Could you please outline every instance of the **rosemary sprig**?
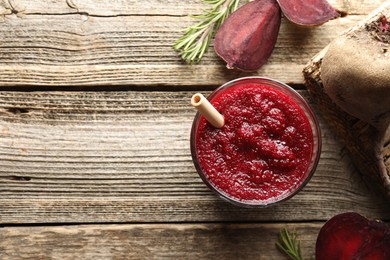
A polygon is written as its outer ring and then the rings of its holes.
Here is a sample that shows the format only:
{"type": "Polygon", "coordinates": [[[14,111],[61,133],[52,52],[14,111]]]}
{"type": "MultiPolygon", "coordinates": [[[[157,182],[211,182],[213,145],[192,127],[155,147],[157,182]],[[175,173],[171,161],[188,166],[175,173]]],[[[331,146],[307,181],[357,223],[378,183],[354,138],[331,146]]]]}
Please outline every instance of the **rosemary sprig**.
{"type": "Polygon", "coordinates": [[[301,248],[301,242],[297,239],[297,235],[296,233],[292,233],[290,234],[286,228],[285,228],[280,231],[279,240],[280,241],[276,242],[276,246],[281,250],[288,256],[293,260],[303,260],[301,248]]]}
{"type": "Polygon", "coordinates": [[[205,11],[205,13],[193,17],[200,21],[184,30],[184,35],[181,37],[174,43],[173,48],[179,52],[182,59],[188,63],[199,62],[208,48],[213,37],[218,29],[230,14],[237,9],[240,0],[203,0],[204,2],[212,5],[211,9],[205,11]]]}

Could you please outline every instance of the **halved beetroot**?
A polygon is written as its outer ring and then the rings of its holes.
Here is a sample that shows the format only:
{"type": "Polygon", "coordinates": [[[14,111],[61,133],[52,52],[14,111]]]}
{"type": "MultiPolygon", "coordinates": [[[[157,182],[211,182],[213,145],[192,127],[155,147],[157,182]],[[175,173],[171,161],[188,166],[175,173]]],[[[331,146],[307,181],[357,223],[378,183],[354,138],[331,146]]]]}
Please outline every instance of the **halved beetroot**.
{"type": "Polygon", "coordinates": [[[215,52],[226,62],[228,68],[235,68],[246,71],[251,71],[259,69],[269,58],[275,46],[281,21],[281,12],[276,0],[255,0],[244,5],[238,9],[228,17],[219,29],[215,36],[214,45],[215,52]]]}
{"type": "Polygon", "coordinates": [[[332,19],[339,17],[341,15],[325,0],[277,0],[283,13],[287,19],[296,24],[304,26],[313,26],[320,25],[332,19]]]}
{"type": "Polygon", "coordinates": [[[376,259],[381,260],[390,259],[390,227],[384,223],[376,221],[369,220],[362,216],[356,213],[343,213],[332,218],[322,227],[318,236],[316,244],[316,260],[329,259],[376,259]]]}

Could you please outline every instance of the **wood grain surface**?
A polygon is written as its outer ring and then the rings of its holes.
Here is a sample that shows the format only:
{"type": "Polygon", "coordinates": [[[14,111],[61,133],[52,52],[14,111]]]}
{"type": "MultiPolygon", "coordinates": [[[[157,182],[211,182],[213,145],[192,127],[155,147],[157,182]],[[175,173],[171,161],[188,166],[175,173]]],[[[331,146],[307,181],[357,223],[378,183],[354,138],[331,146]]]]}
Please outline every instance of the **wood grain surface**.
{"type": "Polygon", "coordinates": [[[321,121],[323,148],[319,165],[313,179],[302,192],[289,201],[279,206],[265,209],[244,209],[229,205],[212,194],[197,175],[191,159],[189,138],[190,130],[195,111],[189,104],[192,93],[188,92],[0,92],[0,197],[0,223],[56,223],[125,222],[235,221],[243,220],[260,221],[323,221],[340,212],[356,210],[367,216],[390,219],[390,207],[381,197],[377,196],[364,185],[343,148],[325,122],[321,121]]]}
{"type": "Polygon", "coordinates": [[[322,224],[317,223],[307,224],[237,224],[233,223],[215,224],[144,224],[122,225],[95,225],[51,227],[30,227],[4,228],[0,234],[0,254],[3,260],[24,259],[268,259],[286,259],[283,254],[276,249],[275,243],[278,239],[279,230],[286,227],[291,231],[295,231],[302,242],[303,256],[307,259],[314,256],[316,238],[322,224]]]}
{"type": "Polygon", "coordinates": [[[45,2],[39,1],[22,1],[0,0],[0,36],[0,86],[4,89],[27,86],[72,86],[143,85],[162,86],[219,85],[227,80],[246,75],[265,75],[288,83],[303,84],[302,69],[308,60],[342,32],[364,17],[363,16],[385,0],[365,1],[329,1],[350,15],[329,22],[319,27],[311,28],[298,27],[283,19],[277,44],[269,62],[256,73],[242,73],[228,70],[211,49],[205,56],[201,66],[184,65],[171,46],[181,34],[181,30],[195,21],[187,15],[197,13],[207,7],[199,1],[150,1],[146,3],[138,1],[78,1],[74,0],[45,2]]]}
{"type": "Polygon", "coordinates": [[[299,233],[305,255],[308,259],[314,255],[315,240],[320,228],[327,219],[339,213],[354,211],[371,218],[390,221],[390,206],[380,194],[366,186],[356,171],[347,151],[312,103],[321,123],[323,146],[320,163],[311,181],[298,195],[280,205],[261,209],[250,209],[233,206],[218,198],[204,185],[196,172],[191,159],[189,137],[194,111],[189,105],[190,98],[195,90],[211,90],[230,79],[250,75],[267,76],[292,84],[308,99],[303,83],[302,70],[312,56],[386,0],[328,0],[331,4],[348,15],[315,28],[300,28],[283,19],[277,44],[269,62],[257,72],[247,73],[227,70],[211,48],[200,65],[189,65],[182,63],[171,45],[181,34],[181,30],[195,21],[188,15],[199,14],[207,6],[202,1],[154,0],[147,1],[125,0],[0,0],[0,259],[278,259],[284,259],[274,245],[279,230],[285,226],[299,233]]]}

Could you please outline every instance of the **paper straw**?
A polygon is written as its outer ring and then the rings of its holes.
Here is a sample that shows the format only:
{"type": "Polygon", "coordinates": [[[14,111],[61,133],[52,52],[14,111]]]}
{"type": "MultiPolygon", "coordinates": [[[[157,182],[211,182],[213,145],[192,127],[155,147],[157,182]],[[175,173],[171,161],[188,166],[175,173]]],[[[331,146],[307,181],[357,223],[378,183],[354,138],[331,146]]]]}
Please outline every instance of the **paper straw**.
{"type": "Polygon", "coordinates": [[[217,128],[221,128],[223,127],[225,122],[223,117],[212,105],[202,94],[198,93],[197,93],[192,96],[191,101],[192,106],[196,108],[206,119],[212,125],[217,128]]]}

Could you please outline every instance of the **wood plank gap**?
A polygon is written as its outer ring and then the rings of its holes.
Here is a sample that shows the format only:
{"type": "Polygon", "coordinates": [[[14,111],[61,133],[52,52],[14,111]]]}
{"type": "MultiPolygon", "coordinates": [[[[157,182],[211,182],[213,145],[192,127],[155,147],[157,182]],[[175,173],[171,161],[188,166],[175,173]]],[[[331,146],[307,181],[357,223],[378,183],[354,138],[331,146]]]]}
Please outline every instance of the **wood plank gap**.
{"type": "Polygon", "coordinates": [[[189,15],[187,14],[161,14],[155,13],[151,14],[145,13],[130,13],[124,14],[126,13],[110,14],[95,14],[87,12],[76,12],[54,13],[45,13],[41,12],[29,13],[23,13],[23,11],[16,11],[16,13],[2,14],[4,16],[15,15],[19,14],[25,16],[58,16],[77,15],[90,17],[101,18],[106,18],[127,17],[186,17],[189,15]]]}
{"type": "MultiPolygon", "coordinates": [[[[147,85],[139,84],[133,84],[131,85],[98,86],[73,85],[71,86],[59,86],[57,87],[40,85],[12,86],[0,86],[0,91],[28,92],[39,92],[43,91],[48,92],[86,92],[84,91],[93,92],[116,92],[120,91],[137,92],[141,91],[150,93],[155,92],[167,91],[172,92],[177,92],[190,91],[194,92],[209,91],[213,91],[221,85],[182,85],[168,86],[164,84],[147,85]]],[[[284,83],[296,90],[306,90],[306,87],[302,84],[295,84],[284,83]]]]}
{"type": "MultiPolygon", "coordinates": [[[[22,223],[18,224],[10,223],[4,223],[0,224],[0,228],[25,227],[56,227],[79,226],[87,226],[102,225],[106,226],[115,225],[137,225],[141,226],[150,225],[158,226],[163,225],[181,225],[200,224],[204,225],[221,224],[235,225],[258,224],[262,224],[266,225],[268,224],[272,225],[285,224],[322,224],[327,221],[321,220],[313,220],[291,221],[282,220],[278,221],[254,221],[250,220],[248,221],[183,221],[161,222],[76,222],[54,223],[22,223]]],[[[385,222],[390,221],[390,220],[381,220],[385,222]]]]}
{"type": "MultiPolygon", "coordinates": [[[[184,85],[168,86],[164,84],[153,84],[149,85],[141,84],[131,84],[133,85],[128,85],[96,86],[75,85],[69,86],[58,86],[58,87],[39,85],[26,85],[21,86],[17,85],[13,86],[0,86],[0,91],[28,92],[38,92],[42,91],[49,92],[86,92],[84,91],[93,92],[114,92],[121,91],[140,92],[138,91],[146,92],[150,92],[167,91],[171,92],[192,91],[211,91],[220,86],[218,85],[200,85],[196,86],[192,85],[184,85]]],[[[304,85],[297,85],[300,86],[304,85]]]]}

